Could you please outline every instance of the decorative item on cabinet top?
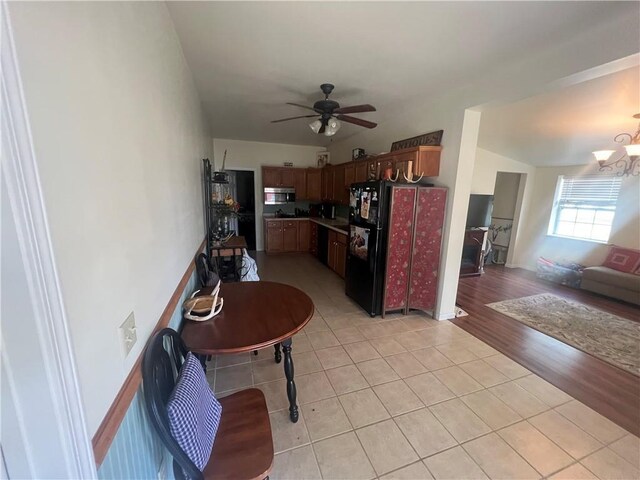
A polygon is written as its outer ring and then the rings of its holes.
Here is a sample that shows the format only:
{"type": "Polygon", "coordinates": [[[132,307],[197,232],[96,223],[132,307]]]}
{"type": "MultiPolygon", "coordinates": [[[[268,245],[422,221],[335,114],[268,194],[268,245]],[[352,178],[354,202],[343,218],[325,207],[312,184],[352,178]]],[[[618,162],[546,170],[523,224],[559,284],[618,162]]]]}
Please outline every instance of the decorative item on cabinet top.
{"type": "Polygon", "coordinates": [[[393,142],[391,148],[391,152],[398,150],[414,147],[421,146],[440,146],[443,134],[443,130],[439,130],[437,131],[431,132],[399,141],[393,142]]]}
{"type": "Polygon", "coordinates": [[[320,168],[330,164],[330,153],[326,151],[321,151],[323,152],[317,152],[316,157],[317,163],[317,167],[320,168]]]}
{"type": "Polygon", "coordinates": [[[352,150],[352,160],[357,160],[366,156],[365,150],[361,148],[356,148],[352,150]]]}

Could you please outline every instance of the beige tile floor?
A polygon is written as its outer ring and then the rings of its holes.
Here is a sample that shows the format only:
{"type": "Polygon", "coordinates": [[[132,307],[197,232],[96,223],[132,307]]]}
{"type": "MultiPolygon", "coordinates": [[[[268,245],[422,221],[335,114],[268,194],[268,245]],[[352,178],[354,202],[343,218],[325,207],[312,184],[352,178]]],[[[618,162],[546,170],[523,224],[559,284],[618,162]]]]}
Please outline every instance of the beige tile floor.
{"type": "Polygon", "coordinates": [[[253,385],[264,392],[269,408],[276,454],[271,479],[510,479],[541,478],[562,479],[640,479],[640,440],[448,321],[438,322],[420,314],[372,319],[344,295],[344,282],[309,255],[267,257],[258,255],[260,278],[291,284],[305,291],[313,299],[316,309],[313,319],[292,341],[300,417],[298,424],[289,422],[283,368],[273,361],[273,348],[262,350],[256,355],[221,356],[211,362],[207,376],[216,393],[221,396],[253,385]]]}

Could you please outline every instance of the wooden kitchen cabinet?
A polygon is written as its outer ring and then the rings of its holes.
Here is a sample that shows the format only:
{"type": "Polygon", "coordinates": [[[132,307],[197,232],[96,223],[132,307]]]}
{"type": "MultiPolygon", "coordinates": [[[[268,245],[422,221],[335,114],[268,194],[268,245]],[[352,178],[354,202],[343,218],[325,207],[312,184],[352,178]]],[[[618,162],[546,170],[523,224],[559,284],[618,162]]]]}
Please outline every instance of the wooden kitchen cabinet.
{"type": "Polygon", "coordinates": [[[419,146],[400,150],[377,156],[376,160],[379,164],[379,174],[384,171],[386,167],[392,167],[395,176],[396,170],[407,173],[408,169],[408,163],[412,161],[412,171],[415,176],[434,177],[439,175],[440,158],[442,146],[419,146]]]}
{"type": "Polygon", "coordinates": [[[341,234],[329,229],[328,236],[328,247],[327,264],[329,268],[343,278],[345,277],[346,267],[347,241],[347,235],[341,234]]]}
{"type": "Polygon", "coordinates": [[[282,252],[284,247],[283,240],[283,222],[276,220],[269,220],[265,222],[266,224],[266,244],[265,248],[267,253],[276,252],[282,252]]]}
{"type": "Polygon", "coordinates": [[[335,271],[336,259],[336,250],[335,246],[337,242],[336,237],[337,233],[332,230],[328,230],[328,240],[327,261],[327,265],[331,270],[335,271]]]}
{"type": "Polygon", "coordinates": [[[309,168],[306,172],[306,196],[308,200],[317,202],[322,201],[322,170],[317,168],[309,168]]]}
{"type": "Polygon", "coordinates": [[[362,182],[366,182],[368,178],[367,169],[367,165],[368,165],[366,161],[357,161],[354,168],[355,172],[355,177],[354,182],[358,183],[362,182]]]}
{"type": "Polygon", "coordinates": [[[306,176],[306,169],[293,169],[293,186],[295,190],[296,194],[296,200],[305,200],[309,198],[307,193],[306,176]]]}
{"type": "Polygon", "coordinates": [[[281,181],[281,187],[295,187],[295,169],[289,167],[285,167],[280,169],[281,181]]]}
{"type": "Polygon", "coordinates": [[[347,245],[347,235],[337,234],[336,237],[336,249],[335,272],[342,278],[344,278],[346,273],[346,267],[347,245]]]}
{"type": "Polygon", "coordinates": [[[317,256],[318,254],[318,224],[314,222],[309,221],[310,238],[309,239],[309,251],[312,255],[317,256]]]}
{"type": "Polygon", "coordinates": [[[294,252],[298,250],[298,221],[283,221],[283,251],[288,252],[294,252]]]}
{"type": "Polygon", "coordinates": [[[346,190],[344,184],[345,186],[345,169],[344,165],[338,165],[334,167],[333,196],[332,200],[340,204],[346,204],[345,198],[345,194],[346,190]]]}
{"type": "Polygon", "coordinates": [[[300,174],[304,175],[306,169],[287,167],[263,166],[262,169],[262,179],[263,187],[296,187],[296,181],[299,181],[301,187],[306,191],[306,185],[302,185],[307,182],[302,180],[300,174]]]}
{"type": "Polygon", "coordinates": [[[344,185],[345,189],[349,190],[351,184],[355,182],[355,164],[352,163],[350,164],[345,165],[344,172],[344,185]]]}
{"type": "Polygon", "coordinates": [[[281,179],[280,168],[276,167],[266,167],[262,166],[262,179],[263,187],[273,188],[281,186],[281,179]]]}
{"type": "Polygon", "coordinates": [[[327,166],[322,169],[322,200],[327,201],[333,201],[333,197],[334,195],[333,191],[334,177],[334,171],[332,166],[327,166]]]}
{"type": "Polygon", "coordinates": [[[297,221],[298,225],[298,238],[297,251],[301,252],[305,252],[309,251],[310,247],[310,221],[306,220],[297,221]]]}

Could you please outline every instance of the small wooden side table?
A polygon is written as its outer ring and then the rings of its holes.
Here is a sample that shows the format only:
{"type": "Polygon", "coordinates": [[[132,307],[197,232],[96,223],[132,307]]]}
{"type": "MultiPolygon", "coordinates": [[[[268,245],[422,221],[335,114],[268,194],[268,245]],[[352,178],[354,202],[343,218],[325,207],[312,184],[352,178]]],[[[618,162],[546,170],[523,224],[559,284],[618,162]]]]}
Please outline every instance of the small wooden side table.
{"type": "Polygon", "coordinates": [[[242,266],[242,260],[243,250],[247,248],[246,240],[244,236],[234,236],[225,242],[219,245],[215,245],[211,246],[210,254],[212,261],[216,261],[220,275],[223,280],[229,280],[240,281],[241,277],[240,273],[242,266]],[[227,268],[232,268],[232,275],[224,277],[223,272],[227,268]],[[227,261],[224,260],[230,257],[227,261]]]}

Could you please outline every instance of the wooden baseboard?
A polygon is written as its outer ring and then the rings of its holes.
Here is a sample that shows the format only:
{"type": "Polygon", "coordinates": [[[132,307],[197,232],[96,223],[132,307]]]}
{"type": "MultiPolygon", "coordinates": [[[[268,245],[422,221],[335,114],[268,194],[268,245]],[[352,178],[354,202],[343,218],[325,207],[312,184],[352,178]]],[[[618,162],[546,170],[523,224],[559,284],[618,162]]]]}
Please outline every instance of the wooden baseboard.
{"type": "MultiPolygon", "coordinates": [[[[100,425],[92,440],[94,455],[97,468],[101,465],[139,387],[142,379],[141,366],[144,349],[143,349],[100,425]]],[[[167,326],[175,310],[185,288],[195,269],[195,262],[192,260],[171,297],[152,333],[149,338],[158,331],[167,326]]],[[[203,251],[205,244],[203,240],[195,255],[203,251]]]]}

